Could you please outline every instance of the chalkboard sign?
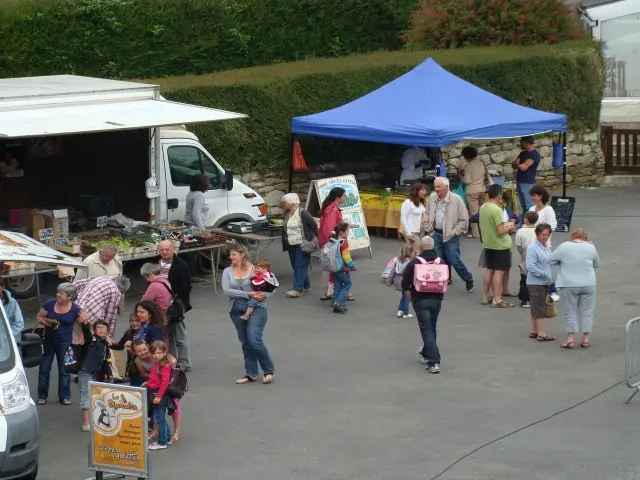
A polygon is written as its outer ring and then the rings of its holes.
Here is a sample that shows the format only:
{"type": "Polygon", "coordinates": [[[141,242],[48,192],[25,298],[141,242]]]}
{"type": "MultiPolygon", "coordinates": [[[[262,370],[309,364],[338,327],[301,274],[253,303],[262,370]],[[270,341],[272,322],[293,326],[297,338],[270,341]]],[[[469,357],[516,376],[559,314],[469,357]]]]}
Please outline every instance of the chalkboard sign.
{"type": "Polygon", "coordinates": [[[557,222],[556,232],[568,232],[571,228],[571,224],[575,206],[576,197],[563,197],[553,196],[549,205],[553,208],[556,216],[557,222]]]}

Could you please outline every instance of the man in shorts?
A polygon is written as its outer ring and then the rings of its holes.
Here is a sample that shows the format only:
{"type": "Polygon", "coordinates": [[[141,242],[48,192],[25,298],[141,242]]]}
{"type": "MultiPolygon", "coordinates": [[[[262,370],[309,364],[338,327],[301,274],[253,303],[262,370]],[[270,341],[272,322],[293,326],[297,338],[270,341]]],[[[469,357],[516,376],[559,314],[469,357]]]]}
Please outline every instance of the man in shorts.
{"type": "Polygon", "coordinates": [[[503,188],[495,183],[488,188],[488,201],[481,206],[479,213],[479,223],[482,234],[482,241],[485,252],[486,264],[484,273],[482,305],[490,305],[494,308],[512,308],[513,304],[502,299],[504,274],[511,269],[511,250],[512,242],[510,234],[516,230],[513,223],[504,221],[503,212],[500,204],[503,188]],[[493,298],[489,297],[491,289],[493,293],[493,298]]]}

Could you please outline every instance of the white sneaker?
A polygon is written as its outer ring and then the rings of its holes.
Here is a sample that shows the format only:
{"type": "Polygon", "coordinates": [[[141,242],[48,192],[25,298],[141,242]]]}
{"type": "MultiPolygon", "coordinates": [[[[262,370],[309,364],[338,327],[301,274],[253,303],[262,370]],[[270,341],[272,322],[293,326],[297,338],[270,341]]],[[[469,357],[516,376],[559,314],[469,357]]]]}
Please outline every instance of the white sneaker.
{"type": "Polygon", "coordinates": [[[428,362],[427,359],[421,354],[422,348],[418,348],[417,352],[417,356],[420,363],[425,364],[429,363],[428,362]]]}
{"type": "Polygon", "coordinates": [[[148,449],[151,450],[161,450],[169,448],[166,446],[168,445],[162,445],[158,443],[154,443],[150,445],[149,445],[148,449]]]}
{"type": "Polygon", "coordinates": [[[402,316],[404,319],[413,318],[413,314],[407,313],[409,314],[403,315],[402,316]]]}
{"type": "Polygon", "coordinates": [[[303,293],[295,290],[287,291],[285,295],[289,298],[299,298],[303,296],[303,293]]]}
{"type": "Polygon", "coordinates": [[[438,374],[440,373],[440,369],[439,364],[435,364],[432,366],[425,369],[430,373],[434,374],[438,374]]]}
{"type": "Polygon", "coordinates": [[[554,293],[550,295],[551,299],[555,302],[558,302],[560,298],[560,296],[556,293],[554,293]]]}
{"type": "Polygon", "coordinates": [[[398,310],[397,313],[397,318],[401,318],[403,317],[403,313],[402,310],[398,310]]]}

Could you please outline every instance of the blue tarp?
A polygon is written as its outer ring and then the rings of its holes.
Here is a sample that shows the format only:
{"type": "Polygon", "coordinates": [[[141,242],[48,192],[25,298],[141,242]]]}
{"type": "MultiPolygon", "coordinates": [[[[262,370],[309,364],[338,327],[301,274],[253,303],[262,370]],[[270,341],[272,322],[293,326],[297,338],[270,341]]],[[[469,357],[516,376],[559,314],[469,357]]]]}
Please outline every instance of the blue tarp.
{"type": "Polygon", "coordinates": [[[566,116],[527,108],[505,100],[451,74],[429,58],[406,74],[370,93],[341,107],[308,116],[294,117],[292,123],[292,133],[356,140],[426,147],[439,147],[449,145],[464,139],[510,138],[547,132],[566,132],[566,116]]]}

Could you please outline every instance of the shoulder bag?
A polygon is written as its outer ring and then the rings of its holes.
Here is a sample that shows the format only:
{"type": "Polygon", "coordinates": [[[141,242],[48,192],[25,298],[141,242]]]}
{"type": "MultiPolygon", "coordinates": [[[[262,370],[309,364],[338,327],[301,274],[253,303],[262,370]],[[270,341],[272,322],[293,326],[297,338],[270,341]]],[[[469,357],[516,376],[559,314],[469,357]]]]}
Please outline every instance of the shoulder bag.
{"type": "Polygon", "coordinates": [[[485,187],[487,188],[494,184],[494,182],[491,176],[488,172],[488,170],[485,163],[483,161],[482,163],[484,167],[484,173],[485,171],[484,177],[485,187]]]}
{"type": "Polygon", "coordinates": [[[185,317],[185,307],[184,303],[180,298],[176,297],[172,289],[163,282],[160,282],[167,290],[171,295],[173,300],[166,313],[168,319],[170,323],[183,321],[185,317]]]}
{"type": "MultiPolygon", "coordinates": [[[[305,230],[304,215],[305,212],[308,213],[305,209],[300,211],[301,216],[301,220],[303,237],[302,242],[300,248],[305,253],[311,254],[319,250],[319,244],[317,236],[314,234],[312,240],[307,240],[304,234],[305,230]]],[[[315,221],[312,216],[308,214],[312,219],[315,223],[315,221]]]]}

